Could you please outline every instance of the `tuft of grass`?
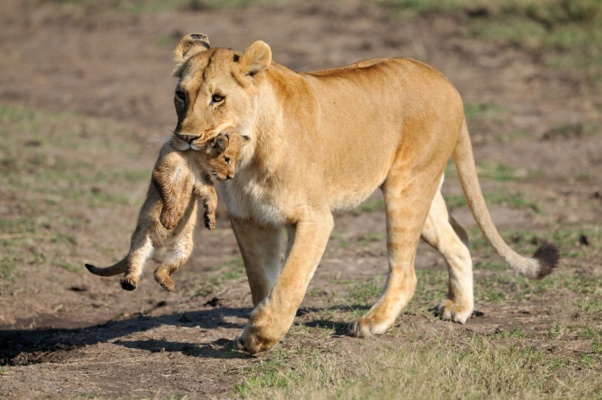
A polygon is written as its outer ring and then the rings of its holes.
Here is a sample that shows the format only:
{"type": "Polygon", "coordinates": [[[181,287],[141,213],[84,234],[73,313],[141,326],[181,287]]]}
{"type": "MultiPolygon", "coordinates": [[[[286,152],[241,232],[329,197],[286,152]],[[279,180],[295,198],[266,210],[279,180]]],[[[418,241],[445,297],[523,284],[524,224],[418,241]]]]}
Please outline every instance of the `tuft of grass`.
{"type": "Polygon", "coordinates": [[[384,200],[383,198],[379,198],[375,199],[370,199],[359,205],[356,209],[360,211],[361,212],[368,212],[381,211],[385,209],[385,205],[384,200]]]}
{"type": "Polygon", "coordinates": [[[352,306],[371,306],[377,299],[384,287],[385,278],[381,275],[377,275],[367,280],[338,280],[336,279],[332,281],[333,284],[344,285],[346,288],[339,297],[334,299],[333,302],[343,303],[352,306]]]}
{"type": "Polygon", "coordinates": [[[493,118],[499,118],[504,112],[503,108],[498,105],[493,104],[481,103],[464,103],[464,109],[465,115],[467,119],[486,118],[484,119],[493,118]]]}
{"type": "Polygon", "coordinates": [[[206,296],[212,293],[216,293],[223,289],[224,285],[231,281],[239,279],[245,275],[245,271],[243,261],[241,257],[237,257],[217,265],[213,269],[208,275],[204,283],[200,288],[196,288],[193,296],[206,296]]]}
{"type": "MultiPolygon", "coordinates": [[[[536,203],[526,200],[521,193],[490,192],[487,192],[483,194],[488,205],[503,205],[511,208],[520,209],[528,208],[537,213],[541,212],[540,207],[536,203]]],[[[467,206],[466,198],[462,195],[445,195],[445,200],[449,209],[452,210],[462,207],[467,206]]]]}
{"type": "MultiPolygon", "coordinates": [[[[491,163],[478,163],[476,167],[478,175],[482,179],[490,179],[501,182],[532,178],[544,176],[546,172],[535,169],[517,169],[503,164],[491,163]]],[[[446,169],[445,176],[457,176],[457,171],[454,163],[450,161],[446,169]]]]}
{"type": "Polygon", "coordinates": [[[252,366],[248,374],[234,389],[234,395],[249,398],[270,398],[274,399],[299,398],[325,399],[402,398],[414,399],[467,398],[540,398],[553,399],[595,397],[602,394],[601,379],[597,371],[601,362],[590,355],[583,355],[580,363],[587,371],[580,371],[581,377],[571,368],[566,368],[554,354],[550,354],[532,347],[507,343],[508,338],[519,339],[524,335],[518,328],[508,334],[495,337],[474,336],[464,343],[441,340],[402,340],[393,344],[377,343],[370,347],[368,358],[361,350],[356,354],[348,352],[344,354],[323,352],[273,357],[252,366]],[[580,378],[587,375],[587,381],[580,378]]]}

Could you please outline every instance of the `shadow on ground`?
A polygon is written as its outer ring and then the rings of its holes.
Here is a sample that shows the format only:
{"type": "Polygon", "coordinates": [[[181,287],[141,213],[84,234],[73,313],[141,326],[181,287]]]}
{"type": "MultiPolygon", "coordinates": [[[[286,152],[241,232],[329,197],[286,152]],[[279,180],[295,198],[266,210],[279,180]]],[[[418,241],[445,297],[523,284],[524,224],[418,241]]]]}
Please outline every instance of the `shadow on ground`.
{"type": "MultiPolygon", "coordinates": [[[[231,341],[227,339],[218,339],[210,344],[200,347],[193,343],[172,342],[165,340],[134,340],[120,339],[132,334],[165,325],[192,327],[198,327],[202,329],[211,329],[222,328],[243,329],[243,324],[229,322],[225,319],[232,317],[247,318],[250,312],[250,308],[214,308],[216,309],[172,314],[154,317],[142,316],[114,321],[109,321],[103,324],[88,327],[72,329],[36,329],[4,330],[0,331],[0,341],[3,345],[0,349],[0,365],[25,365],[55,361],[63,353],[86,346],[115,340],[113,344],[156,352],[164,351],[171,352],[180,352],[187,355],[211,358],[231,358],[235,356],[230,350],[232,349],[231,341]]],[[[242,353],[237,353],[239,357],[247,357],[242,353]]]]}

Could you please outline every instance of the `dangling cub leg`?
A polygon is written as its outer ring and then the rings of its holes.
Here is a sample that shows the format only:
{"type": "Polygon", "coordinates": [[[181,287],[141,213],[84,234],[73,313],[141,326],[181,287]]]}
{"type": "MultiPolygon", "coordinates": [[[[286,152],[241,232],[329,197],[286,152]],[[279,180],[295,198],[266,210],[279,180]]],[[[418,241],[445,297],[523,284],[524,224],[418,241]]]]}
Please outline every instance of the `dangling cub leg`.
{"type": "Polygon", "coordinates": [[[193,235],[197,220],[197,201],[195,196],[191,196],[188,201],[188,205],[182,218],[173,234],[173,236],[163,248],[159,248],[159,252],[155,253],[154,257],[154,261],[161,264],[154,270],[154,279],[166,290],[172,292],[175,288],[174,284],[170,276],[188,261],[194,246],[193,235]]]}
{"type": "Polygon", "coordinates": [[[447,263],[449,276],[448,299],[435,307],[442,319],[449,320],[464,324],[472,314],[474,308],[473,289],[473,279],[472,262],[468,247],[468,237],[465,230],[449,215],[440,189],[443,182],[443,177],[430,208],[429,213],[422,232],[422,239],[440,253],[447,263]]]}
{"type": "Polygon", "coordinates": [[[132,290],[136,289],[138,283],[144,267],[147,261],[151,256],[154,250],[154,247],[148,235],[146,234],[139,234],[137,228],[132,237],[131,247],[127,257],[128,262],[124,277],[120,281],[122,288],[126,290],[132,290]]]}

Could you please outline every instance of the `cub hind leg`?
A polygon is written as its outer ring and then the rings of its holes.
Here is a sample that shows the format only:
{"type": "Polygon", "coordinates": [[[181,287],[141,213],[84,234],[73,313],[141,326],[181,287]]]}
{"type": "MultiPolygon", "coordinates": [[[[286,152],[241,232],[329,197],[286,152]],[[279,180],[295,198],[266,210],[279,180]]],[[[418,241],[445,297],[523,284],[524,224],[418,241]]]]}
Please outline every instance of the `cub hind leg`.
{"type": "Polygon", "coordinates": [[[176,288],[170,276],[188,261],[193,249],[193,233],[196,225],[197,213],[197,206],[196,199],[192,196],[187,211],[181,219],[185,222],[178,233],[177,228],[173,238],[169,242],[160,252],[156,253],[155,261],[161,264],[154,270],[154,279],[166,290],[171,292],[176,288]]]}
{"type": "Polygon", "coordinates": [[[436,306],[436,310],[442,319],[449,320],[463,324],[470,318],[474,309],[472,262],[468,247],[468,237],[465,230],[449,215],[440,188],[443,181],[442,177],[439,189],[435,195],[426,221],[422,233],[422,239],[441,254],[444,258],[448,268],[449,277],[448,290],[448,299],[436,306]]]}
{"type": "Polygon", "coordinates": [[[85,264],[85,267],[92,273],[99,276],[112,276],[122,273],[125,274],[120,281],[122,288],[130,291],[136,289],[138,283],[144,267],[149,258],[153,255],[155,248],[150,238],[145,222],[140,222],[132,236],[129,252],[124,258],[115,264],[109,267],[100,268],[90,264],[85,264]]]}
{"type": "Polygon", "coordinates": [[[132,290],[136,289],[138,283],[144,267],[147,261],[151,256],[154,250],[152,242],[147,234],[138,233],[138,228],[133,235],[130,251],[126,257],[127,261],[127,267],[125,271],[125,274],[119,282],[124,290],[132,290]]]}

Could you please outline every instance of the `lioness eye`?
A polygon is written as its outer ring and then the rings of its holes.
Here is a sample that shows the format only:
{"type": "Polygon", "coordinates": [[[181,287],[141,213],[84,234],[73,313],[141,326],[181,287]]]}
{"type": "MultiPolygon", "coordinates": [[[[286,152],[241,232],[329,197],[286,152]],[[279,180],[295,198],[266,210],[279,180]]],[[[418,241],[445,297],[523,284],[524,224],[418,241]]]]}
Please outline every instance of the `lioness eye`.
{"type": "Polygon", "coordinates": [[[218,94],[214,94],[212,97],[212,101],[216,103],[218,103],[224,100],[224,98],[223,96],[218,94]]]}
{"type": "Polygon", "coordinates": [[[177,90],[175,93],[175,96],[177,100],[181,102],[185,102],[186,100],[186,94],[185,92],[181,90],[177,90]]]}

